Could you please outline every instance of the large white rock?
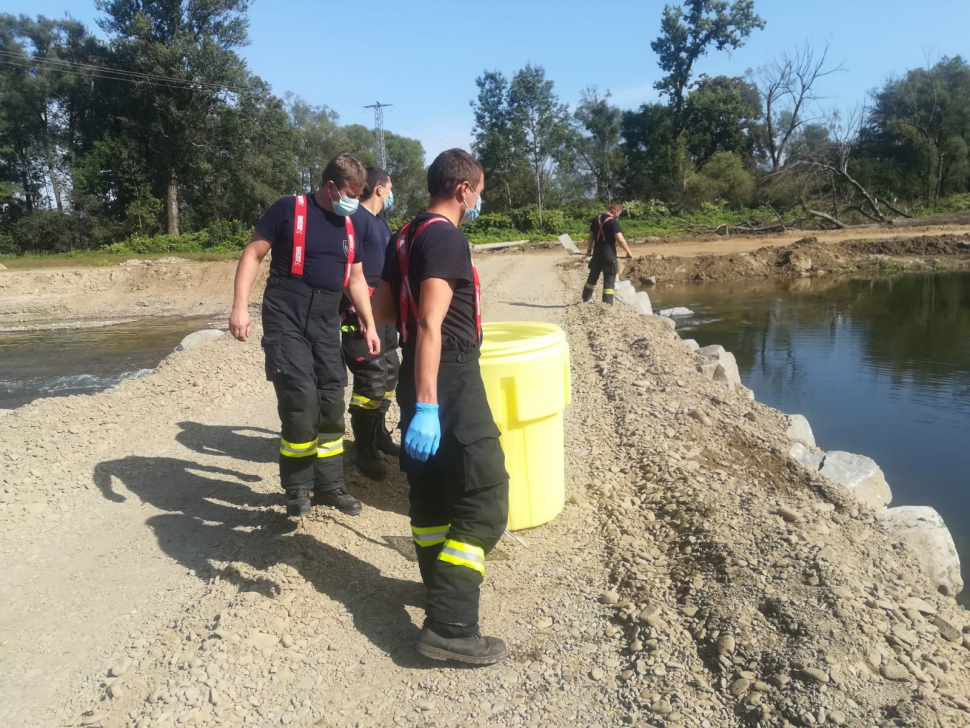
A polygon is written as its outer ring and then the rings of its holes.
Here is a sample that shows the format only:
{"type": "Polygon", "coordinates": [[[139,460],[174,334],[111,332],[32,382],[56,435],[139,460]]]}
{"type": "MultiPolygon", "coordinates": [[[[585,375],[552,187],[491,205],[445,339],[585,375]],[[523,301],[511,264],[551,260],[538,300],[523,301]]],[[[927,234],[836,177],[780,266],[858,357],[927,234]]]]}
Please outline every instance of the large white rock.
{"type": "Polygon", "coordinates": [[[3,271],[7,270],[7,267],[2,264],[0,264],[0,271],[3,271]]]}
{"type": "Polygon", "coordinates": [[[795,442],[791,447],[789,451],[789,457],[795,460],[811,470],[818,471],[821,467],[825,457],[825,453],[818,450],[811,449],[801,442],[795,442]]]}
{"type": "Polygon", "coordinates": [[[787,418],[787,429],[786,434],[790,441],[797,443],[801,443],[810,448],[816,448],[816,443],[812,429],[806,417],[802,415],[789,415],[787,418]]]}
{"type": "MultiPolygon", "coordinates": [[[[736,359],[732,353],[728,352],[720,345],[711,345],[697,350],[695,354],[706,359],[713,360],[717,363],[712,376],[715,381],[724,382],[731,390],[742,384],[736,359]]],[[[699,370],[705,373],[710,368],[702,365],[699,370]]]]}
{"type": "Polygon", "coordinates": [[[874,509],[883,508],[891,502],[892,494],[883,472],[872,458],[841,451],[833,451],[826,454],[820,473],[824,476],[844,486],[864,503],[874,509]]]}
{"type": "Polygon", "coordinates": [[[688,317],[694,315],[693,311],[685,307],[675,307],[671,308],[660,310],[660,315],[672,318],[681,317],[688,317]]]}
{"type": "Polygon", "coordinates": [[[636,290],[633,284],[627,280],[621,280],[616,284],[614,289],[616,297],[625,302],[630,302],[636,294],[636,290]]]}
{"type": "Polygon", "coordinates": [[[941,516],[935,509],[925,506],[904,506],[884,510],[878,516],[892,537],[908,545],[917,555],[924,575],[930,582],[931,587],[947,595],[955,596],[963,590],[960,560],[954,541],[941,516]]]}
{"type": "Polygon", "coordinates": [[[695,353],[700,349],[699,345],[697,341],[692,339],[688,339],[683,341],[684,346],[690,351],[695,353]]]}
{"type": "Polygon", "coordinates": [[[176,348],[175,351],[186,351],[203,345],[213,340],[222,336],[224,332],[217,329],[208,329],[195,332],[186,336],[176,348]]]}
{"type": "Polygon", "coordinates": [[[653,316],[653,311],[652,304],[649,296],[646,292],[640,291],[641,292],[636,292],[632,299],[631,303],[638,312],[644,315],[653,316]]]}
{"type": "Polygon", "coordinates": [[[676,328],[676,324],[675,320],[668,317],[660,316],[656,316],[660,320],[673,332],[676,328]]]}
{"type": "Polygon", "coordinates": [[[723,346],[719,345],[712,345],[701,348],[696,351],[697,355],[709,358],[719,359],[722,354],[727,353],[723,346]]]}

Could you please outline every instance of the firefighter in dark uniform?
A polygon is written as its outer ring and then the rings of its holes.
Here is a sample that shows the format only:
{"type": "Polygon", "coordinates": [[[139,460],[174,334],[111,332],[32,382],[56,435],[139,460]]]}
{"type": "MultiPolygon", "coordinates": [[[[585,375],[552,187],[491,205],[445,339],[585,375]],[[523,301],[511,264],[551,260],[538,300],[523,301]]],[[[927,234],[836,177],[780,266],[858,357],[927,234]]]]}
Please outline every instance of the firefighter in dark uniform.
{"type": "MultiPolygon", "coordinates": [[[[341,305],[342,341],[345,362],[353,377],[353,390],[349,411],[355,442],[355,463],[363,475],[374,480],[383,480],[389,473],[379,453],[397,456],[400,450],[392,439],[386,423],[386,417],[396,385],[400,361],[398,355],[398,336],[394,325],[376,324],[381,341],[381,353],[375,356],[369,353],[367,343],[361,333],[355,310],[346,295],[341,305]]],[[[386,171],[373,167],[367,169],[367,183],[361,196],[359,209],[352,217],[365,277],[372,294],[380,281],[387,247],[391,233],[387,224],[379,215],[393,205],[392,181],[386,171]]]]}
{"type": "Polygon", "coordinates": [[[476,219],[480,211],[484,177],[481,165],[468,153],[454,148],[439,155],[427,171],[431,205],[392,237],[374,306],[380,322],[398,321],[403,357],[397,394],[404,440],[400,461],[410,487],[410,519],[422,578],[427,589],[426,619],[417,642],[418,651],[429,658],[483,665],[505,658],[508,648],[500,638],[482,636],[479,627],[479,599],[486,557],[505,531],[508,514],[508,476],[498,430],[489,408],[479,365],[481,330],[480,288],[467,239],[458,226],[476,219]]]}
{"type": "Polygon", "coordinates": [[[612,305],[614,300],[616,278],[619,270],[616,248],[618,242],[625,251],[627,259],[632,259],[632,253],[622,233],[618,220],[623,208],[619,203],[615,203],[609,208],[609,212],[598,216],[592,220],[588,238],[586,256],[591,258],[589,265],[590,272],[581,298],[585,302],[590,301],[595,290],[601,273],[603,277],[603,287],[602,302],[612,305]]]}
{"type": "Polygon", "coordinates": [[[281,481],[286,494],[287,514],[306,517],[311,511],[311,492],[319,503],[352,515],[360,513],[361,503],[345,490],[343,473],[344,395],[346,372],[341,354],[339,307],[344,290],[357,310],[359,325],[370,354],[377,355],[381,346],[373,320],[369,294],[361,263],[356,259],[356,241],[350,216],[358,207],[358,197],[365,187],[366,171],[357,159],[344,153],[330,161],[324,171],[321,188],[312,196],[285,197],[272,205],[257,224],[251,243],[247,246],[237,267],[233,310],[230,319],[230,333],[243,342],[252,332],[247,303],[261,262],[270,250],[274,251],[262,307],[263,337],[267,378],[274,383],[282,426],[279,464],[281,481]]]}

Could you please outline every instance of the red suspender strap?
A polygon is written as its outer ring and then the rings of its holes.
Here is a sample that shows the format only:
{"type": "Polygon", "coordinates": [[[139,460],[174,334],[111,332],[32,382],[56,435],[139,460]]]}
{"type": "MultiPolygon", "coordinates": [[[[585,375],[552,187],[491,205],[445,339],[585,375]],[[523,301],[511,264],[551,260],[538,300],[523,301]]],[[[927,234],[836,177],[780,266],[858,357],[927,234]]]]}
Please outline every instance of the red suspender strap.
{"type": "Polygon", "coordinates": [[[353,224],[349,216],[345,218],[346,223],[347,245],[347,260],[343,284],[346,288],[350,280],[351,268],[354,263],[356,242],[353,224]]]}
{"type": "Polygon", "coordinates": [[[302,276],[304,271],[307,209],[306,206],[306,197],[302,195],[295,196],[295,209],[293,239],[293,249],[291,267],[291,274],[297,276],[302,276]]]}
{"type": "Polygon", "coordinates": [[[418,227],[413,236],[408,234],[412,223],[406,224],[398,234],[396,248],[401,278],[399,301],[399,309],[400,321],[399,332],[403,342],[408,342],[408,330],[407,325],[409,312],[417,320],[419,316],[418,307],[410,288],[409,273],[409,259],[408,240],[417,238],[428,226],[440,222],[447,222],[447,218],[435,217],[425,222],[418,227]]]}
{"type": "Polygon", "coordinates": [[[477,270],[477,266],[472,262],[474,282],[475,305],[477,332],[478,341],[481,342],[483,338],[482,318],[481,295],[481,286],[479,274],[477,270]]]}
{"type": "Polygon", "coordinates": [[[615,218],[609,215],[601,215],[598,219],[600,223],[599,229],[597,235],[597,241],[605,242],[605,236],[603,231],[606,223],[615,218]]]}

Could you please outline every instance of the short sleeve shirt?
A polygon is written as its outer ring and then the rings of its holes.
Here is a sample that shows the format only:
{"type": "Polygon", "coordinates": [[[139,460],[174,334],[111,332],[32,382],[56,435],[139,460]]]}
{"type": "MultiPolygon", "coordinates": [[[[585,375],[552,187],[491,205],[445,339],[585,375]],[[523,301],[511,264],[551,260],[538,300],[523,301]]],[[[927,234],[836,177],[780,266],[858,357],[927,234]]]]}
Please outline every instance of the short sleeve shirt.
{"type": "MultiPolygon", "coordinates": [[[[434,278],[456,281],[451,304],[442,324],[442,344],[444,348],[470,348],[478,344],[478,333],[474,282],[475,278],[469,243],[465,235],[446,218],[426,212],[418,215],[411,223],[410,230],[414,231],[430,218],[441,217],[442,221],[428,226],[422,233],[411,240],[408,259],[409,283],[416,304],[420,307],[420,288],[423,281],[434,278]]],[[[390,283],[395,295],[395,304],[399,306],[399,294],[401,282],[400,269],[395,245],[388,245],[382,279],[390,283]]],[[[416,322],[408,315],[409,340],[414,341],[416,322]]]]}
{"type": "Polygon", "coordinates": [[[361,205],[352,216],[356,237],[357,247],[355,261],[363,262],[363,271],[369,287],[375,288],[380,281],[384,263],[385,252],[390,238],[390,230],[386,222],[381,218],[374,215],[361,205]]]}
{"type": "MultiPolygon", "coordinates": [[[[303,280],[312,287],[330,291],[342,291],[348,253],[346,219],[320,208],[313,195],[308,195],[303,280]]],[[[293,238],[295,214],[295,198],[291,196],[278,200],[269,208],[256,225],[256,232],[272,244],[271,275],[290,276],[293,254],[293,238]]]]}
{"type": "Polygon", "coordinates": [[[616,258],[616,235],[622,232],[618,220],[605,213],[593,219],[590,225],[590,231],[594,237],[594,252],[611,256],[616,258]]]}

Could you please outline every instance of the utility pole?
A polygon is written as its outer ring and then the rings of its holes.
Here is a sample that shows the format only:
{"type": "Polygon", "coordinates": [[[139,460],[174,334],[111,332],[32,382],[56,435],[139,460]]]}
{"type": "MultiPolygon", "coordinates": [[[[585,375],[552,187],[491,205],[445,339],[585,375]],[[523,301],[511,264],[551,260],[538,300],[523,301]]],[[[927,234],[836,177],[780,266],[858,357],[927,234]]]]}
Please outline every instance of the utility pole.
{"type": "Polygon", "coordinates": [[[392,106],[392,104],[383,104],[379,102],[375,102],[375,104],[363,107],[369,109],[374,109],[375,121],[375,132],[377,149],[378,167],[384,170],[387,168],[387,162],[384,132],[383,108],[392,106]]]}

